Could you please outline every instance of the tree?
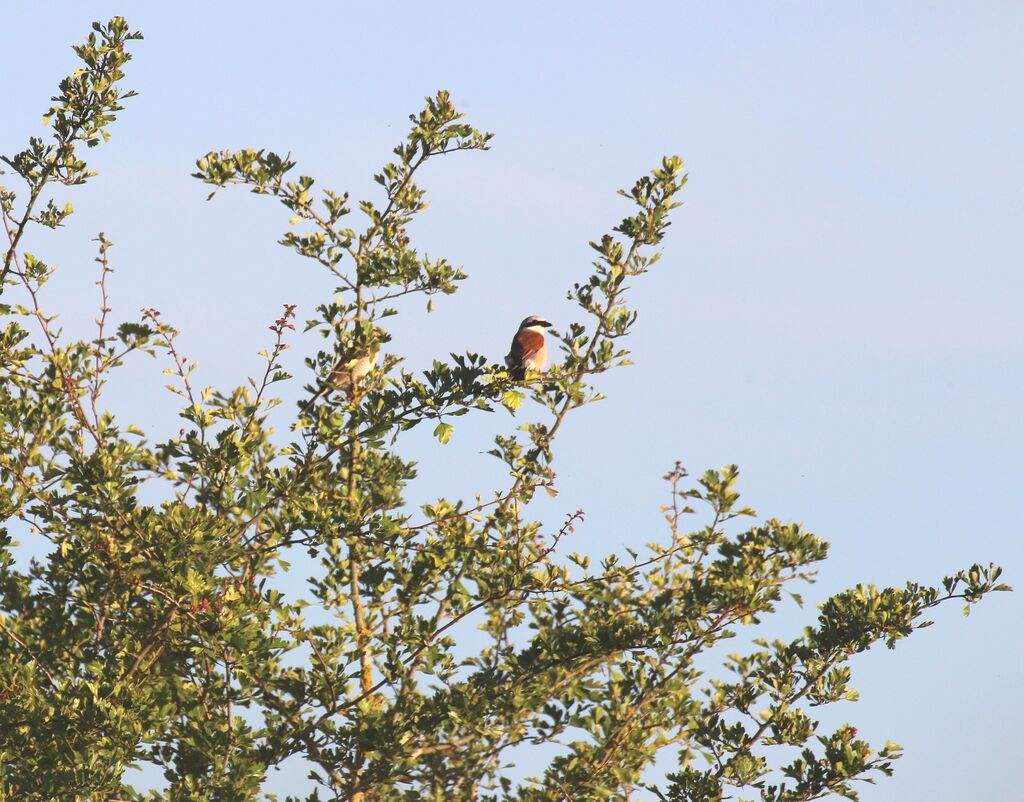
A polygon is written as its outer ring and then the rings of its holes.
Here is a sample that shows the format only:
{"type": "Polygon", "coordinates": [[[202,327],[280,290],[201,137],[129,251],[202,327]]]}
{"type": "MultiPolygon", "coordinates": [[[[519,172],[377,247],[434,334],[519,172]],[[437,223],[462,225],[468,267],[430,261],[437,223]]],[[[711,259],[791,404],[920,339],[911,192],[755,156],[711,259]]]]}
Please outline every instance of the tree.
{"type": "Polygon", "coordinates": [[[834,795],[856,798],[855,782],[890,773],[899,746],[872,747],[849,725],[821,735],[810,708],[853,698],[848,658],[882,641],[889,647],[924,625],[928,610],[953,598],[970,604],[999,589],[999,567],[974,565],[931,587],[855,587],[822,604],[816,623],[788,642],[756,640],[748,653],[727,656],[720,675],[699,670],[740,628],[756,626],[827,555],[828,543],[794,524],[761,520],[740,503],[734,465],[691,480],[679,464],[668,473],[665,541],[594,564],[568,549],[578,512],[556,528],[527,516],[536,492],[556,493],[553,443],[568,414],[599,399],[598,375],[628,362],[623,342],[637,316],[627,305],[628,284],[651,269],[686,177],[679,157],[669,157],[622,194],[634,209],[611,233],[595,241],[593,273],[569,290],[584,319],[559,335],[559,363],[520,382],[478,354],[452,355],[418,376],[387,350],[390,303],[402,296],[452,294],[466,277],[461,269],[413,249],[407,226],[426,206],[417,178],[425,163],[461,151],[487,150],[491,136],[466,124],[444,91],[429,99],[377,179],[383,200],[358,202],[362,223],[349,228],[349,194],[315,188],[289,158],[265,150],[213,151],[197,161],[196,177],[217,191],[236,184],[281,202],[292,218],[281,243],[331,273],[338,289],[305,327],[324,338],[309,367],[308,393],[293,414],[278,406],[273,386],[290,380],[280,361],[296,326],[291,305],[273,325],[263,376],[235,389],[196,388],[172,326],[154,309],[113,329],[106,297],[111,242],[97,236],[101,304],[93,337],[67,340],[41,298],[55,270],[20,246],[30,226],[57,228],[74,210],[51,192],[91,179],[81,148],[100,145],[130,92],[120,89],[130,43],[142,38],[117,16],[75,48],[83,67],[64,80],[48,114],[52,136],[4,159],[20,189],[0,188],[7,247],[3,257],[0,350],[0,520],[6,523],[0,553],[0,796],[22,800],[236,800],[257,798],[268,770],[297,755],[306,761],[316,788],[305,799],[394,800],[625,800],[639,793],[673,802],[746,798],[790,802],[834,795]],[[453,418],[503,410],[516,419],[490,452],[508,468],[508,486],[464,499],[461,494],[412,511],[402,498],[416,467],[395,451],[407,431],[426,422],[442,447],[454,436],[453,418]],[[168,361],[185,425],[178,436],[154,443],[103,408],[107,378],[139,351],[168,361]],[[306,598],[285,597],[270,580],[299,549],[320,559],[306,598]],[[531,779],[512,782],[503,771],[512,754],[533,766],[532,748],[555,743],[562,746],[531,779]],[[148,793],[126,785],[125,768],[147,763],[163,767],[168,788],[148,793]],[[14,559],[12,529],[49,551],[24,568],[14,559]],[[677,754],[679,766],[656,788],[644,771],[665,750],[677,754]],[[480,628],[480,653],[459,660],[450,649],[461,632],[480,628]],[[291,425],[287,436],[274,436],[270,419],[291,425]]]}

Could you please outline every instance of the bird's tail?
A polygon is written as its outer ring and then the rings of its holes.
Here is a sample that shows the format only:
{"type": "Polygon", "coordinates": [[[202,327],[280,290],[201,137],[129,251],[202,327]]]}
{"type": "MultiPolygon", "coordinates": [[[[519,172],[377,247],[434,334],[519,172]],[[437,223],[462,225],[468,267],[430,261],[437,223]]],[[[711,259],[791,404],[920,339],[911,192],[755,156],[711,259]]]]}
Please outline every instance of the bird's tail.
{"type": "Polygon", "coordinates": [[[325,384],[309,399],[300,407],[300,416],[304,416],[307,415],[317,401],[324,396],[329,388],[325,384]]]}

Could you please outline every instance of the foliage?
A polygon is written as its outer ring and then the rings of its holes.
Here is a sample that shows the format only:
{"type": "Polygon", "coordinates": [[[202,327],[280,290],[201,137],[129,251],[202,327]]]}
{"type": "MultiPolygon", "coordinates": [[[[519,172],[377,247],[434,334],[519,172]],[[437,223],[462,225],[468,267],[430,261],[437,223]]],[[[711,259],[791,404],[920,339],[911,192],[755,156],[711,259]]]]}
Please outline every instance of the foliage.
{"type": "Polygon", "coordinates": [[[306,326],[324,337],[289,438],[272,437],[273,386],[291,379],[280,364],[297,312],[288,306],[274,324],[263,376],[233,390],[196,389],[172,328],[155,309],[110,331],[106,293],[110,241],[98,235],[102,302],[94,338],[68,341],[40,300],[54,269],[19,246],[27,227],[58,227],[73,209],[47,193],[91,178],[79,146],[99,144],[128,93],[119,88],[130,42],[142,38],[116,17],[75,49],[84,66],[62,82],[49,114],[52,141],[35,140],[6,162],[28,194],[0,189],[8,246],[3,258],[0,361],[0,520],[49,552],[26,568],[17,566],[5,528],[0,553],[0,797],[23,800],[235,800],[257,798],[268,771],[294,755],[306,759],[317,788],[306,799],[397,800],[622,800],[639,791],[673,802],[750,797],[779,802],[855,795],[854,782],[889,773],[899,746],[870,747],[851,725],[820,735],[810,708],[853,698],[848,659],[882,640],[890,647],[919,627],[929,609],[954,597],[971,604],[999,586],[999,568],[974,566],[933,587],[857,588],[832,596],[802,635],[729,656],[721,679],[698,670],[699,659],[744,627],[756,626],[828,551],[823,539],[777,519],[760,522],[738,501],[736,467],[707,472],[693,484],[679,465],[669,473],[665,541],[595,565],[565,548],[580,512],[556,529],[525,515],[536,491],[555,492],[552,444],[568,414],[599,399],[593,377],[628,361],[623,342],[637,316],[625,303],[629,283],[650,270],[686,177],[681,159],[670,157],[623,194],[634,209],[615,230],[594,242],[593,273],[570,290],[583,319],[558,336],[560,363],[520,385],[478,354],[452,355],[418,375],[389,353],[340,393],[326,381],[333,369],[385,348],[395,298],[455,293],[466,273],[411,247],[408,223],[427,206],[418,176],[426,162],[460,151],[486,150],[491,136],[467,125],[443,90],[428,101],[378,176],[383,199],[352,204],[347,193],[318,189],[289,157],[262,150],[214,151],[198,160],[196,176],[216,191],[235,184],[279,200],[292,217],[281,243],[328,270],[339,286],[306,326]],[[409,429],[429,421],[442,448],[455,434],[454,417],[503,409],[525,423],[498,438],[491,453],[507,467],[508,486],[467,500],[442,499],[413,511],[403,499],[417,469],[396,451],[409,429]],[[135,351],[167,359],[184,424],[179,435],[154,443],[103,407],[106,379],[135,351]],[[297,549],[320,559],[305,599],[283,596],[272,581],[297,549]],[[163,768],[167,789],[138,792],[125,782],[125,768],[149,763],[163,768]],[[644,772],[663,749],[678,753],[679,767],[655,788],[644,772]],[[483,648],[463,659],[452,650],[458,639],[473,631],[483,648]],[[536,769],[530,780],[511,781],[506,769],[512,757],[536,769]],[[702,522],[686,527],[691,505],[702,510],[702,522]]]}

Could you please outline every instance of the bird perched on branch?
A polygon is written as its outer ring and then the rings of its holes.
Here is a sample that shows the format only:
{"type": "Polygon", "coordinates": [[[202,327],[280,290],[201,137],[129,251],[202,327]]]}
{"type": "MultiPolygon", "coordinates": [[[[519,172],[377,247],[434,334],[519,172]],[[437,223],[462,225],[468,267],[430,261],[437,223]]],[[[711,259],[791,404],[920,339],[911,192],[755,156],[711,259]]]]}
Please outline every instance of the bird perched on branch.
{"type": "Polygon", "coordinates": [[[352,398],[356,389],[365,379],[377,361],[380,349],[375,348],[368,353],[338,362],[331,370],[321,385],[320,389],[306,402],[301,411],[304,415],[318,399],[333,391],[342,391],[348,399],[352,398]]]}
{"type": "Polygon", "coordinates": [[[518,381],[524,380],[528,370],[542,371],[546,365],[547,359],[547,351],[544,333],[544,329],[553,325],[540,316],[533,315],[524,319],[512,341],[510,351],[505,358],[505,363],[510,372],[512,379],[518,381]]]}

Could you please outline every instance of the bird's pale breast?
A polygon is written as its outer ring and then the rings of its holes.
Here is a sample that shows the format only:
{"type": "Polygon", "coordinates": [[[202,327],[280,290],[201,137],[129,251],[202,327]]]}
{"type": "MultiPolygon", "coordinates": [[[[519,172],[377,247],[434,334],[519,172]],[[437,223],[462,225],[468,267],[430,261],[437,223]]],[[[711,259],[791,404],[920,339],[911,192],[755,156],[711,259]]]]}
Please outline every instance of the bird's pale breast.
{"type": "Polygon", "coordinates": [[[546,349],[545,338],[542,332],[526,327],[518,332],[513,344],[513,354],[518,350],[519,361],[523,366],[536,370],[541,370],[546,364],[546,349]]]}

